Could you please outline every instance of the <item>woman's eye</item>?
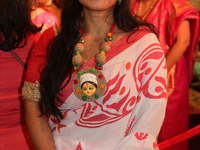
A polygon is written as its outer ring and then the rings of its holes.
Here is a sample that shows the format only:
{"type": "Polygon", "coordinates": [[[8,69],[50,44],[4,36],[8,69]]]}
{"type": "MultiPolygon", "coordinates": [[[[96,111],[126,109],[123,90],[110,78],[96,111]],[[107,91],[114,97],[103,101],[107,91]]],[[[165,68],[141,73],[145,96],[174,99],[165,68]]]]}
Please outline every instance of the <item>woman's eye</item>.
{"type": "Polygon", "coordinates": [[[87,88],[83,88],[83,90],[87,90],[87,88]]]}

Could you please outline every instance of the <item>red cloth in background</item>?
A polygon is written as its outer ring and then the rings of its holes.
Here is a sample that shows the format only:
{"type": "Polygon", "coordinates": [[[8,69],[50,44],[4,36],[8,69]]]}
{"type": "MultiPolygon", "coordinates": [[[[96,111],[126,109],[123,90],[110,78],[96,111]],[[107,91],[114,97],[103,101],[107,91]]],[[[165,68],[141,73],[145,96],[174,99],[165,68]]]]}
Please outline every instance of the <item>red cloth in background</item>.
{"type": "MultiPolygon", "coordinates": [[[[21,88],[22,88],[25,75],[25,71],[24,68],[13,55],[9,52],[5,52],[0,49],[0,150],[30,150],[34,149],[30,138],[25,124],[24,111],[24,107],[22,98],[21,93],[21,88]]],[[[30,34],[30,32],[27,36],[27,43],[25,47],[21,48],[14,49],[13,51],[23,62],[27,64],[32,50],[33,50],[35,45],[39,38],[41,34],[38,32],[36,35],[30,34]]]]}

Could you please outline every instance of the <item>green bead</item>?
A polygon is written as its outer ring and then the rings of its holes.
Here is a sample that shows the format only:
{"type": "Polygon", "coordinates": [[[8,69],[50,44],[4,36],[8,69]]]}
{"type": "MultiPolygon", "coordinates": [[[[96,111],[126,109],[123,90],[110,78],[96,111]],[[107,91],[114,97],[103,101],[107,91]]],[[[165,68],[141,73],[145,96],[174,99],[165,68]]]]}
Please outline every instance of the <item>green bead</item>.
{"type": "Polygon", "coordinates": [[[103,66],[99,63],[98,63],[95,65],[100,67],[103,66]]]}
{"type": "Polygon", "coordinates": [[[93,67],[90,71],[91,73],[95,73],[95,69],[93,67]]]}
{"type": "Polygon", "coordinates": [[[113,38],[113,35],[111,35],[111,38],[113,38]]]}
{"type": "Polygon", "coordinates": [[[85,101],[88,99],[86,98],[88,97],[84,96],[81,98],[85,101]]]}
{"type": "Polygon", "coordinates": [[[121,3],[122,1],[123,0],[118,0],[118,3],[121,3]]]}
{"type": "Polygon", "coordinates": [[[77,38],[81,38],[81,37],[80,33],[77,37],[77,38]]]}
{"type": "Polygon", "coordinates": [[[104,52],[105,54],[105,51],[104,50],[100,50],[100,53],[104,52]]]}
{"type": "Polygon", "coordinates": [[[76,74],[80,77],[82,74],[83,73],[79,72],[76,74]]]}
{"type": "Polygon", "coordinates": [[[105,41],[109,41],[109,38],[105,38],[105,41]]]}
{"type": "Polygon", "coordinates": [[[78,65],[75,67],[80,68],[80,66],[78,65]]]}
{"type": "Polygon", "coordinates": [[[97,100],[99,98],[99,94],[95,94],[94,96],[97,100]]]}
{"type": "Polygon", "coordinates": [[[81,53],[78,51],[75,52],[76,55],[81,53]]]}
{"type": "Polygon", "coordinates": [[[79,43],[83,43],[83,41],[82,40],[78,40],[79,43]]]}

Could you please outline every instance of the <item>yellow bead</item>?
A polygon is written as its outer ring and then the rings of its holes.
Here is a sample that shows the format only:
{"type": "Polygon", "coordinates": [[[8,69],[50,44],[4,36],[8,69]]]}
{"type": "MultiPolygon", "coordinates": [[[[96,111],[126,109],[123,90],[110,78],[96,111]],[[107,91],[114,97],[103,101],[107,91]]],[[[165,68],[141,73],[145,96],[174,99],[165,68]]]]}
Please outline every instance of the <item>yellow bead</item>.
{"type": "Polygon", "coordinates": [[[114,38],[110,37],[109,40],[112,41],[113,39],[114,38]]]}
{"type": "Polygon", "coordinates": [[[105,55],[105,52],[101,52],[101,54],[105,55]]]}
{"type": "Polygon", "coordinates": [[[112,34],[109,32],[107,33],[107,37],[111,37],[112,34]]]}
{"type": "Polygon", "coordinates": [[[74,71],[77,71],[77,67],[75,65],[74,67],[74,71]]]}
{"type": "Polygon", "coordinates": [[[110,45],[111,45],[111,41],[107,41],[110,45]]]}

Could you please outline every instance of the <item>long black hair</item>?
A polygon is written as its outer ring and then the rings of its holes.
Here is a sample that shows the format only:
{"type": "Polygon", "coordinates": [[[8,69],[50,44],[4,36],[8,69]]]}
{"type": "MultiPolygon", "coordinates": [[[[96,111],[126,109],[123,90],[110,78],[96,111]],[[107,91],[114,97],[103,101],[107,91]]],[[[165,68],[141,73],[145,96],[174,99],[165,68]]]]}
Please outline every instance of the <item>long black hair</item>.
{"type": "Polygon", "coordinates": [[[35,34],[36,32],[40,30],[40,28],[38,28],[32,23],[31,18],[31,13],[33,2],[33,0],[0,0],[0,50],[7,51],[9,51],[16,48],[22,48],[26,43],[26,36],[29,31],[35,34]],[[25,38],[25,43],[24,41],[22,45],[22,42],[25,38]]]}
{"type": "MultiPolygon", "coordinates": [[[[81,17],[82,7],[78,0],[65,0],[65,4],[62,12],[61,19],[62,24],[61,29],[58,36],[52,41],[50,43],[47,49],[47,64],[41,74],[41,99],[39,104],[41,112],[44,114],[48,112],[50,114],[55,116],[58,120],[62,119],[62,115],[58,108],[55,104],[56,100],[62,102],[60,98],[61,94],[60,92],[69,82],[71,78],[72,66],[73,49],[77,42],[77,36],[78,36],[81,23],[81,17]],[[68,74],[68,79],[63,87],[60,86],[66,78],[68,74]]],[[[132,12],[130,8],[131,0],[122,0],[122,3],[119,5],[116,4],[113,14],[117,25],[120,29],[126,32],[131,31],[136,28],[137,31],[141,25],[145,25],[151,28],[152,26],[146,23],[139,23],[134,17],[132,12]]]]}

